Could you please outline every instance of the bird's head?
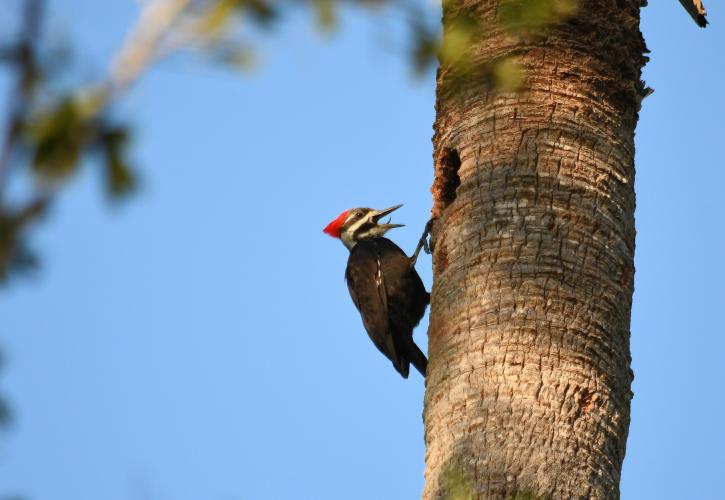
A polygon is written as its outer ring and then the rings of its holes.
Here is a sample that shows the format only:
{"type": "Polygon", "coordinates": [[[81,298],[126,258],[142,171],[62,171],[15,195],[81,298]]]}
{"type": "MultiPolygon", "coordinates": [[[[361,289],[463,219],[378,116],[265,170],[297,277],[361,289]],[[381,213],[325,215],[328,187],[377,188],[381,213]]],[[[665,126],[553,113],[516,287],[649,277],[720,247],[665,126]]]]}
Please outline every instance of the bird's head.
{"type": "Polygon", "coordinates": [[[369,208],[354,208],[344,211],[324,228],[323,232],[335,238],[339,238],[349,250],[359,241],[371,238],[381,237],[390,229],[404,226],[400,224],[378,223],[379,220],[403,205],[396,205],[383,210],[377,210],[369,208]]]}

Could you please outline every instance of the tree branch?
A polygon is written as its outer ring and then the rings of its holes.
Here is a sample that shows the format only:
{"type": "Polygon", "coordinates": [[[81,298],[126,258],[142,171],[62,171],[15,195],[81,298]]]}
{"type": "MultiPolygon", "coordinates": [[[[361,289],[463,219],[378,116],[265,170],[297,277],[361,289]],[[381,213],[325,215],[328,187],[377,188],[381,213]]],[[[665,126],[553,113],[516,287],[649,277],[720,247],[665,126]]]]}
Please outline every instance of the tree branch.
{"type": "Polygon", "coordinates": [[[117,95],[129,87],[139,76],[146,69],[157,59],[160,42],[169,29],[179,18],[186,7],[190,4],[190,0],[155,0],[144,7],[137,24],[130,32],[125,43],[112,63],[107,84],[111,95],[117,95]]]}
{"type": "Polygon", "coordinates": [[[13,50],[13,62],[17,67],[17,78],[14,89],[10,94],[7,107],[8,111],[5,128],[5,134],[0,152],[0,210],[2,206],[2,195],[7,182],[15,148],[23,122],[28,110],[30,100],[37,83],[38,75],[35,46],[40,34],[41,21],[44,9],[44,0],[26,0],[19,32],[17,45],[13,50]]]}

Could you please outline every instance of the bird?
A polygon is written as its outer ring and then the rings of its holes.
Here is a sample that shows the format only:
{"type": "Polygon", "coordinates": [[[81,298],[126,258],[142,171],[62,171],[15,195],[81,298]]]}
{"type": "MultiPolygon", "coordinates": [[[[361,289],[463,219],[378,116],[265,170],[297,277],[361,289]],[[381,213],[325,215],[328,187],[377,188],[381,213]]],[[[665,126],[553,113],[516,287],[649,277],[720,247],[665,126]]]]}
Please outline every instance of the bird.
{"type": "Polygon", "coordinates": [[[414,266],[419,252],[427,234],[427,228],[413,257],[409,257],[400,247],[383,236],[391,229],[404,226],[400,224],[381,223],[380,220],[403,205],[397,205],[381,210],[363,207],[350,209],[343,212],[323,229],[324,233],[340,240],[349,251],[345,277],[350,295],[361,316],[364,327],[373,343],[392,363],[396,371],[404,378],[408,378],[410,363],[425,377],[427,366],[427,357],[413,341],[413,330],[421,320],[430,301],[430,296],[414,266]]]}
{"type": "Polygon", "coordinates": [[[706,18],[707,13],[701,0],[680,0],[680,2],[690,15],[699,27],[705,28],[707,26],[708,22],[706,18]]]}

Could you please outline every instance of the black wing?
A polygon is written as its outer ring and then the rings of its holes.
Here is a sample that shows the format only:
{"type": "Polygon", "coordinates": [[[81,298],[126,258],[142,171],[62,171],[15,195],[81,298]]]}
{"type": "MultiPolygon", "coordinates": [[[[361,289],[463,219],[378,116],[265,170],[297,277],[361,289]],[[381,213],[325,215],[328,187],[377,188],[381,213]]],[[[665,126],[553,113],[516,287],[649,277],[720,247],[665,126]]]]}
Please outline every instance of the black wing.
{"type": "Polygon", "coordinates": [[[409,362],[413,364],[424,377],[427,369],[427,360],[424,354],[413,341],[413,330],[419,323],[429,302],[430,297],[409,258],[396,244],[386,238],[378,238],[377,242],[382,264],[382,273],[385,278],[385,287],[388,299],[389,330],[396,347],[396,351],[401,358],[400,364],[404,369],[405,374],[400,370],[403,375],[407,374],[409,362]]]}
{"type": "Polygon", "coordinates": [[[386,278],[386,289],[389,300],[389,315],[391,319],[391,327],[395,334],[400,335],[401,341],[406,337],[412,337],[412,330],[420,321],[429,302],[429,295],[414,267],[410,266],[410,258],[393,242],[384,238],[376,240],[381,257],[382,273],[386,278]]]}
{"type": "Polygon", "coordinates": [[[361,315],[364,326],[369,336],[378,349],[388,358],[402,375],[406,378],[408,369],[407,363],[401,363],[401,356],[393,336],[390,331],[389,318],[389,307],[382,259],[376,239],[359,241],[351,250],[346,271],[346,279],[351,297],[361,315]]]}

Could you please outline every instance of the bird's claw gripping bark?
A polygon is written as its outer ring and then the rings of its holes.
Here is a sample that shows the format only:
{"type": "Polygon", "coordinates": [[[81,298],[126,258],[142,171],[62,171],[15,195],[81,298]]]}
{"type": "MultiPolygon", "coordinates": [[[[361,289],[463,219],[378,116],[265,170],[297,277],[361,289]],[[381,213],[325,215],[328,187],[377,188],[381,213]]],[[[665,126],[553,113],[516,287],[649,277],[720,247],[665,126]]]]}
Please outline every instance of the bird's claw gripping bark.
{"type": "Polygon", "coordinates": [[[422,248],[426,254],[431,254],[431,248],[428,241],[428,237],[431,230],[434,219],[435,218],[431,218],[426,224],[424,231],[419,241],[415,251],[413,255],[410,260],[411,267],[414,267],[417,261],[418,256],[422,248]]]}

